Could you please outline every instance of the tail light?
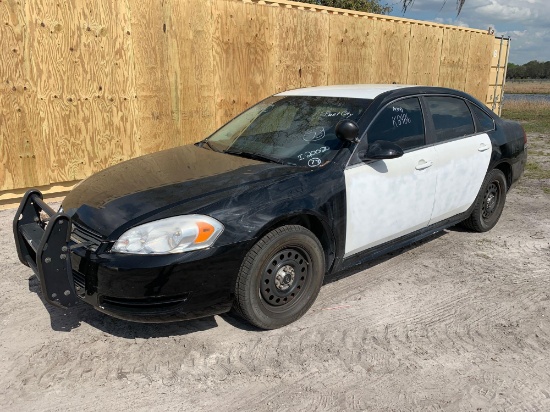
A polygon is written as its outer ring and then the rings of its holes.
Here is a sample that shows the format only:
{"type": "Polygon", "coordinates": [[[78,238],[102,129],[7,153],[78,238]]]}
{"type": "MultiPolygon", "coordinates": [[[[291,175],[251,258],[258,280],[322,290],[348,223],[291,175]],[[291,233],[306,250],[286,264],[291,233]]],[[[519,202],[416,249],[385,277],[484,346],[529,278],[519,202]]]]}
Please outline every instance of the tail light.
{"type": "Polygon", "coordinates": [[[527,135],[524,128],[523,129],[523,125],[522,127],[521,125],[524,137],[524,143],[526,146],[527,142],[527,135]]]}

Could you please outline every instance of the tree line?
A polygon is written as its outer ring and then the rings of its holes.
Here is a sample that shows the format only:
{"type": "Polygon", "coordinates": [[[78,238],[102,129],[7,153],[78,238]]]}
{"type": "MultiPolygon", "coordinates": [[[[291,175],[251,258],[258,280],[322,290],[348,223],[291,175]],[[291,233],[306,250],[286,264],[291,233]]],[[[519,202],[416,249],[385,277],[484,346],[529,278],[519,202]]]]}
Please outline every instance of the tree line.
{"type": "Polygon", "coordinates": [[[302,2],[324,6],[329,7],[333,7],[353,10],[366,12],[380,14],[387,14],[392,11],[392,7],[386,4],[381,4],[381,0],[297,0],[302,2]]]}
{"type": "Polygon", "coordinates": [[[550,61],[544,62],[540,62],[535,60],[522,65],[517,65],[513,63],[508,63],[507,76],[505,76],[509,79],[550,79],[550,61]]]}

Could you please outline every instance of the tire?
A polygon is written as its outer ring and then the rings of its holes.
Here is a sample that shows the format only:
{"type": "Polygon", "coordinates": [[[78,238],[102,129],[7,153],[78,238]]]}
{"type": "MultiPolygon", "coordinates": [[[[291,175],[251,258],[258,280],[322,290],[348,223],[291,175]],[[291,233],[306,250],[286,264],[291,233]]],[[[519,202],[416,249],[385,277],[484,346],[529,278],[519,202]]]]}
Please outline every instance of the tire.
{"type": "Polygon", "coordinates": [[[288,225],[273,230],[257,242],[247,254],[241,266],[236,282],[234,308],[238,315],[257,327],[264,329],[275,329],[290,324],[306,313],[317,297],[325,275],[325,262],[323,249],[319,241],[311,231],[299,225],[288,225]]]}
{"type": "Polygon", "coordinates": [[[494,169],[488,173],[482,185],[479,193],[475,201],[473,210],[470,216],[462,222],[465,227],[476,232],[486,232],[493,228],[497,223],[502,213],[505,204],[507,188],[506,179],[502,171],[494,169]]]}

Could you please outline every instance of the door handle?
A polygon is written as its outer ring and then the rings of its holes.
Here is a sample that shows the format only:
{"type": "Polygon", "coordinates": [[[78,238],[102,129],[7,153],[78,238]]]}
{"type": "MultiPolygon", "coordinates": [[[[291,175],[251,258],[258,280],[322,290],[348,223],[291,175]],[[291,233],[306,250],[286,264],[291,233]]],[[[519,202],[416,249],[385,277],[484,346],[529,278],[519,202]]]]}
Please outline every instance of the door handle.
{"type": "Polygon", "coordinates": [[[478,149],[479,152],[482,152],[487,150],[491,147],[490,146],[484,143],[480,144],[480,145],[478,149]]]}
{"type": "Polygon", "coordinates": [[[434,162],[430,161],[420,160],[416,166],[415,169],[418,170],[423,170],[428,168],[432,166],[434,162]]]}

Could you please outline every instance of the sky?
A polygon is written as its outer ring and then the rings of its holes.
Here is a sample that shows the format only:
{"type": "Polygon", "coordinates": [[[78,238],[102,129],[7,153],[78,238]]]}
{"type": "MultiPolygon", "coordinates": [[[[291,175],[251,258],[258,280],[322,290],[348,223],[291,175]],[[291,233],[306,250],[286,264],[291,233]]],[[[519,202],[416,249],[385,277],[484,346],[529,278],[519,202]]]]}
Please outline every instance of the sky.
{"type": "Polygon", "coordinates": [[[415,0],[412,6],[403,15],[401,2],[397,0],[381,0],[382,4],[386,3],[394,7],[390,15],[414,19],[432,21],[447,24],[463,26],[479,29],[487,29],[491,26],[495,31],[495,35],[511,36],[512,40],[509,61],[516,64],[523,64],[533,60],[544,61],[550,61],[550,0],[467,0],[459,16],[457,16],[456,0],[415,0]]]}

